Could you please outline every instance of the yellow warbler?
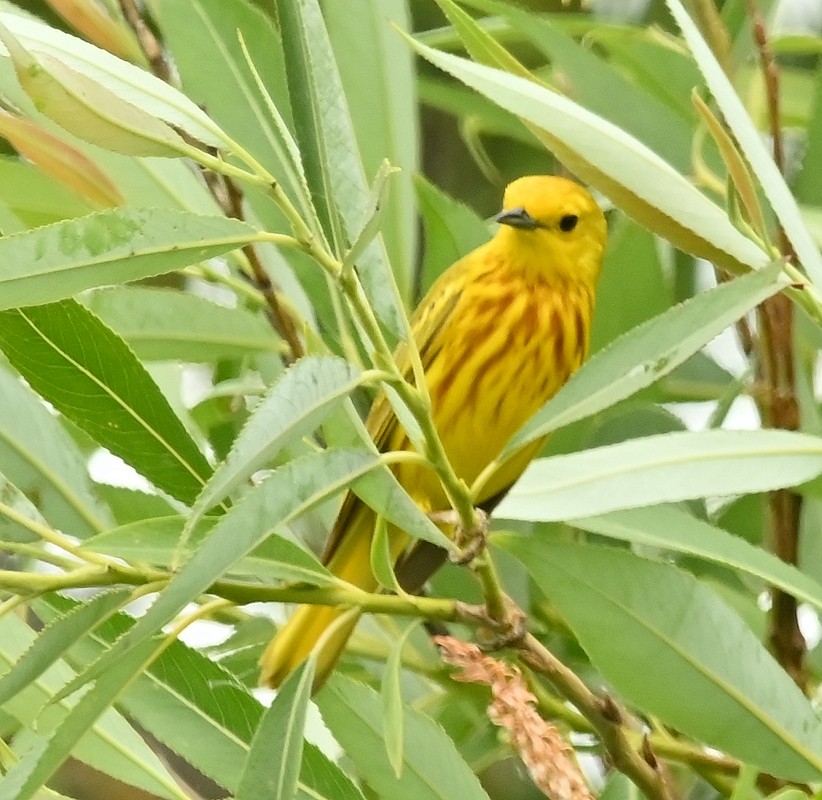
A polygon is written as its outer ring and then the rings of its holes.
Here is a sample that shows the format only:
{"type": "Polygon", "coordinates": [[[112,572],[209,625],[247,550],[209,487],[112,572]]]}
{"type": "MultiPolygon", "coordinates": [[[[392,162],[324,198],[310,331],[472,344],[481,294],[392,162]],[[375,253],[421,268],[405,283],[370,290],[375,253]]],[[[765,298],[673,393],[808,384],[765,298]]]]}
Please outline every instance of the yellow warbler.
{"type": "MultiPolygon", "coordinates": [[[[548,400],[581,364],[587,352],[595,291],[606,238],[606,223],[602,212],[586,189],[569,180],[548,176],[521,177],[506,188],[503,210],[495,219],[501,226],[492,240],[455,263],[435,283],[413,316],[412,325],[432,402],[433,418],[446,452],[457,475],[469,485],[493,461],[516,430],[548,400]]],[[[350,493],[342,506],[323,559],[336,576],[371,592],[379,589],[370,564],[371,540],[376,520],[374,512],[350,493]]],[[[346,612],[336,607],[303,606],[277,634],[261,658],[261,682],[276,686],[307,657],[329,627],[346,612]]],[[[398,464],[394,469],[398,480],[425,512],[448,510],[448,500],[434,472],[416,464],[398,464]]],[[[479,506],[492,508],[526,467],[542,444],[538,440],[507,459],[482,488],[479,506]]],[[[383,395],[376,400],[366,425],[381,451],[413,449],[383,395]]],[[[358,619],[353,614],[325,639],[318,660],[315,687],[326,680],[358,619]]],[[[392,558],[399,563],[410,543],[410,537],[395,528],[388,533],[392,558]]],[[[426,574],[415,576],[419,586],[439,563],[431,563],[426,574]]],[[[408,367],[402,345],[396,354],[400,366],[408,367]]]]}

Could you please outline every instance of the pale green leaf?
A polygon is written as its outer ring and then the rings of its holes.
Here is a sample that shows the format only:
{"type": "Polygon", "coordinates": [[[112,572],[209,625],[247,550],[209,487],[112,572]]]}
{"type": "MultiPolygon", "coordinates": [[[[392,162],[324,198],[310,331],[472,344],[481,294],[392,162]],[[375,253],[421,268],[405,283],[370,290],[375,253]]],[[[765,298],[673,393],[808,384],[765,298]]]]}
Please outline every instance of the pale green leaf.
{"type": "MultiPolygon", "coordinates": [[[[185,131],[199,141],[214,146],[221,146],[225,141],[224,135],[217,125],[194,103],[173,87],[150,73],[76,37],[70,35],[31,18],[5,12],[0,14],[0,20],[25,48],[36,56],[45,55],[62,62],[75,71],[97,82],[124,101],[185,131]]],[[[0,56],[7,56],[7,51],[0,46],[0,56]]]]}
{"type": "Polygon", "coordinates": [[[553,521],[604,513],[608,511],[701,497],[753,492],[792,486],[810,479],[822,472],[822,439],[811,435],[775,430],[734,431],[716,430],[654,435],[576,453],[545,458],[534,461],[495,511],[502,518],[538,521],[553,521]]]}
{"type": "Polygon", "coordinates": [[[244,768],[236,795],[236,800],[269,800],[273,798],[293,798],[297,790],[303,747],[303,741],[307,712],[314,677],[316,660],[313,655],[293,673],[288,678],[278,691],[277,695],[258,726],[244,768]]]}
{"type": "Polygon", "coordinates": [[[553,543],[545,540],[503,535],[496,542],[518,558],[573,630],[596,666],[621,694],[654,716],[684,732],[777,776],[799,781],[818,780],[822,771],[822,724],[808,700],[748,628],[719,598],[693,577],[668,564],[646,560],[622,549],[553,543]]]}
{"type": "Polygon", "coordinates": [[[403,707],[403,717],[405,746],[401,774],[399,778],[389,760],[383,737],[383,709],[379,694],[372,689],[335,673],[316,700],[326,724],[354,763],[366,782],[382,795],[395,797],[400,796],[405,800],[489,800],[474,773],[462,758],[454,743],[437,723],[417,710],[407,706],[403,707]]]}
{"type": "Polygon", "coordinates": [[[65,298],[85,289],[110,284],[119,284],[169,272],[220,255],[254,240],[258,233],[250,226],[237,220],[168,210],[123,208],[103,212],[0,238],[0,309],[46,303],[65,298]]]}

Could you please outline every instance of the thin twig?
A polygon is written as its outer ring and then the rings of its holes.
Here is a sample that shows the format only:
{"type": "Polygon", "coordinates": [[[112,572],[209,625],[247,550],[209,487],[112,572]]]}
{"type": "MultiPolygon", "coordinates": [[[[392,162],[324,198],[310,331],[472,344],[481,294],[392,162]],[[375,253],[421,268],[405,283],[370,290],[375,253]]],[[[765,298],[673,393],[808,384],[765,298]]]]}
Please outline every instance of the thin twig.
{"type": "Polygon", "coordinates": [[[171,80],[171,72],[162,47],[160,43],[142,17],[136,5],[135,0],[119,0],[121,10],[126,21],[136,36],[142,50],[149,62],[153,73],[167,83],[171,80]]]}
{"type": "MultiPolygon", "coordinates": [[[[796,390],[793,305],[787,296],[780,294],[765,301],[757,310],[761,330],[757,378],[766,389],[759,396],[759,405],[764,424],[773,428],[797,430],[801,427],[800,410],[796,390]]],[[[799,627],[797,599],[774,586],[772,590],[772,607],[769,618],[769,643],[777,659],[802,689],[806,687],[807,676],[805,663],[806,643],[799,627]]],[[[766,26],[754,0],[748,0],[748,8],[763,75],[774,160],[780,171],[784,172],[784,153],[780,109],[779,69],[769,42],[766,26]]],[[[775,554],[789,564],[797,564],[802,501],[801,496],[789,490],[779,490],[769,494],[769,514],[772,545],[775,554]]],[[[777,225],[777,243],[783,256],[791,263],[796,264],[796,255],[782,227],[777,225]]]]}
{"type": "MultiPolygon", "coordinates": [[[[253,244],[248,244],[241,249],[250,265],[255,286],[260,292],[265,300],[268,319],[274,329],[288,345],[289,353],[284,360],[288,363],[292,363],[306,354],[294,320],[279,300],[275,287],[262,263],[256,248],[253,244]]],[[[226,215],[244,221],[243,193],[236,181],[223,175],[227,201],[226,215]]]]}
{"type": "MultiPolygon", "coordinates": [[[[254,246],[249,244],[241,248],[251,268],[250,277],[265,301],[267,318],[274,329],[288,346],[288,352],[282,355],[285,364],[292,363],[304,355],[304,348],[298,334],[298,326],[284,305],[279,301],[276,290],[254,246]]],[[[160,43],[142,17],[134,0],[119,0],[124,17],[134,32],[156,76],[169,84],[172,79],[172,74],[160,43]]],[[[203,175],[206,187],[227,216],[244,221],[243,193],[235,179],[224,172],[217,174],[204,170],[203,175]]]]}
{"type": "Polygon", "coordinates": [[[612,697],[599,697],[591,691],[573,671],[566,666],[532,635],[528,634],[520,644],[520,658],[532,669],[548,678],[557,691],[573,704],[582,715],[591,723],[614,764],[618,769],[632,779],[649,800],[674,800],[677,796],[675,789],[660,770],[654,766],[632,743],[625,723],[629,716],[612,697]]]}

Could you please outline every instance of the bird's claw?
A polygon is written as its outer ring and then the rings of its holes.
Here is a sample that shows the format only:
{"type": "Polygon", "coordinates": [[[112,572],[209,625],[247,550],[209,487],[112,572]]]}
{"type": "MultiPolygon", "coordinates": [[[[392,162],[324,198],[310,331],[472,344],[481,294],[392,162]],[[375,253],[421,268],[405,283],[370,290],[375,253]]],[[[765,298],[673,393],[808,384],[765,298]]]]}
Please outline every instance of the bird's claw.
{"type": "Polygon", "coordinates": [[[485,549],[488,540],[489,526],[488,515],[480,509],[475,509],[475,516],[474,525],[468,530],[460,526],[456,529],[455,540],[459,550],[451,554],[450,559],[452,563],[462,566],[470,563],[485,549]]]}
{"type": "Polygon", "coordinates": [[[432,512],[428,514],[430,520],[438,525],[447,525],[452,527],[456,530],[453,537],[458,549],[449,555],[450,562],[460,566],[469,564],[483,551],[487,543],[489,528],[488,515],[480,509],[474,509],[474,524],[468,529],[462,526],[458,512],[453,509],[432,512]]]}
{"type": "Polygon", "coordinates": [[[528,634],[528,619],[522,609],[506,596],[505,601],[505,616],[501,619],[492,619],[488,613],[488,609],[484,606],[464,607],[467,612],[470,607],[469,615],[482,623],[477,629],[477,644],[484,650],[501,650],[507,647],[518,647],[528,634]]]}

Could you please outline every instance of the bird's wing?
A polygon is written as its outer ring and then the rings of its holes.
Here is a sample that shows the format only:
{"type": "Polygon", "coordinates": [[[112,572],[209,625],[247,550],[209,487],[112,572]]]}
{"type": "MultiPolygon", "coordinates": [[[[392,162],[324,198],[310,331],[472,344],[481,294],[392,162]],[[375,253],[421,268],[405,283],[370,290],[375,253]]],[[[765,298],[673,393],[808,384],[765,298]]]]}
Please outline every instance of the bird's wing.
{"type": "MultiPolygon", "coordinates": [[[[450,285],[455,289],[447,292],[438,291],[438,283],[434,285],[411,319],[412,333],[417,344],[423,369],[427,370],[440,348],[443,340],[441,332],[454,311],[461,294],[461,285],[453,280],[450,285]]],[[[366,426],[377,448],[382,452],[392,449],[402,449],[408,445],[398,426],[396,417],[385,393],[381,392],[375,399],[367,420],[366,426]]],[[[353,492],[349,492],[344,500],[326,545],[322,562],[327,563],[336,550],[360,501],[353,492]]],[[[413,371],[409,356],[407,343],[401,342],[395,351],[394,358],[406,380],[413,380],[413,371]]]]}

